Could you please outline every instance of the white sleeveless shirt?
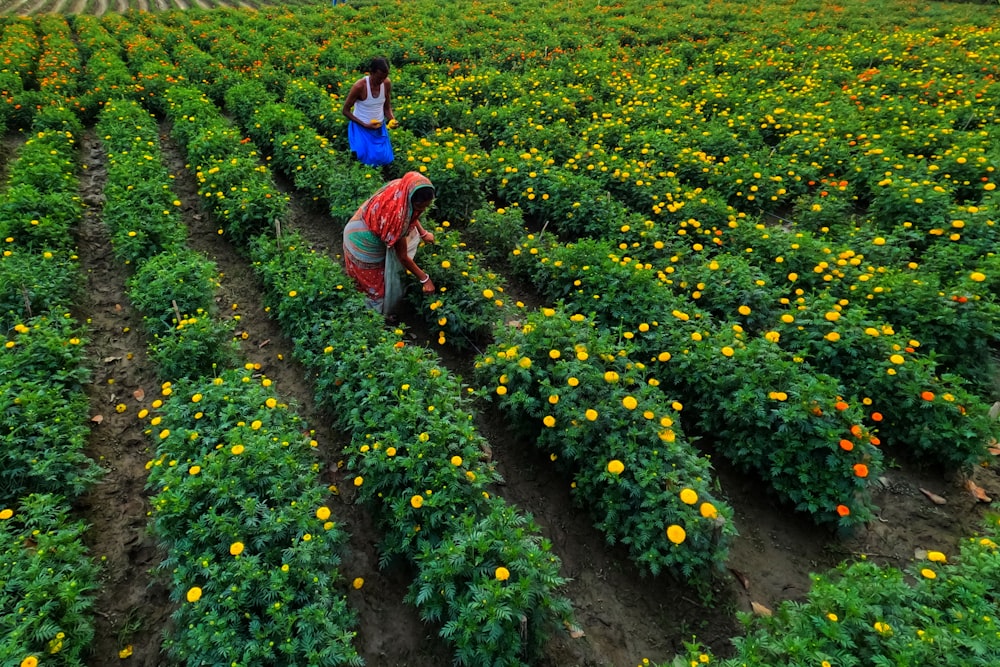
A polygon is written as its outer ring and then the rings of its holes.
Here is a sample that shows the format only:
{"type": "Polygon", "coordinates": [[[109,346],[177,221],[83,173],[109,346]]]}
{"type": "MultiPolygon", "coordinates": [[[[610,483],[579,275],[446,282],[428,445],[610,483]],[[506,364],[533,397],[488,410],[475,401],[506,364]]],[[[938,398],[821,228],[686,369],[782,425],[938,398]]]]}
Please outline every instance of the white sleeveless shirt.
{"type": "Polygon", "coordinates": [[[384,94],[385,86],[384,82],[379,88],[379,94],[376,98],[372,92],[370,82],[370,77],[366,76],[364,79],[367,90],[367,98],[364,100],[358,99],[355,103],[353,112],[355,116],[365,124],[373,120],[384,121],[384,94]]]}

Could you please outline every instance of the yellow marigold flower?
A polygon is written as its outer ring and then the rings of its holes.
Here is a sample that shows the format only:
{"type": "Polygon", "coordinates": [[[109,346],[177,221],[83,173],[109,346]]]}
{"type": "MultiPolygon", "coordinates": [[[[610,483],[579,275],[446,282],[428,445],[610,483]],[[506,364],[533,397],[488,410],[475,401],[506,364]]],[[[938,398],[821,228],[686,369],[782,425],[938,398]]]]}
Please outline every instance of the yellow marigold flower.
{"type": "Polygon", "coordinates": [[[680,526],[675,524],[668,527],[666,531],[666,534],[668,538],[673,544],[678,545],[684,542],[686,538],[686,531],[680,526]]]}
{"type": "Polygon", "coordinates": [[[275,408],[277,404],[276,398],[270,397],[266,399],[265,404],[268,408],[275,408]]]}
{"type": "Polygon", "coordinates": [[[692,332],[690,336],[692,340],[696,341],[700,341],[704,338],[700,332],[692,332]]]}
{"type": "Polygon", "coordinates": [[[240,455],[245,451],[245,447],[241,444],[237,444],[232,447],[231,452],[234,455],[240,455]]]}
{"type": "Polygon", "coordinates": [[[840,312],[834,311],[829,311],[825,313],[824,318],[828,321],[834,322],[838,320],[841,316],[840,312]]]}
{"type": "Polygon", "coordinates": [[[670,360],[672,355],[668,352],[664,351],[657,356],[657,360],[661,362],[666,362],[670,360]]]}
{"type": "Polygon", "coordinates": [[[738,309],[739,314],[743,315],[744,316],[748,316],[752,312],[750,307],[749,307],[745,305],[741,305],[738,309]]]}
{"type": "Polygon", "coordinates": [[[689,488],[685,488],[680,491],[679,496],[682,502],[689,505],[694,505],[698,500],[698,494],[694,490],[689,488]]]}
{"type": "Polygon", "coordinates": [[[879,621],[873,624],[875,630],[881,634],[889,634],[892,630],[890,625],[884,622],[879,621]]]}
{"type": "Polygon", "coordinates": [[[496,388],[496,393],[501,396],[506,395],[508,391],[507,387],[502,385],[501,385],[496,388]]]}
{"type": "Polygon", "coordinates": [[[625,408],[629,410],[634,410],[637,406],[637,400],[631,396],[627,396],[622,399],[622,403],[625,408]]]}
{"type": "Polygon", "coordinates": [[[839,620],[838,616],[834,613],[828,613],[827,616],[828,619],[833,622],[837,622],[839,620]]]}
{"type": "Polygon", "coordinates": [[[4,508],[6,509],[0,510],[0,520],[6,520],[10,519],[13,515],[13,511],[9,508],[4,508]]]}
{"type": "Polygon", "coordinates": [[[728,346],[724,346],[721,350],[722,354],[727,357],[732,357],[736,351],[732,347],[728,346]]]}
{"type": "Polygon", "coordinates": [[[424,499],[422,495],[416,494],[411,497],[410,502],[412,507],[417,509],[421,508],[424,502],[424,499]]]}
{"type": "Polygon", "coordinates": [[[929,579],[933,579],[937,576],[936,572],[931,569],[927,568],[923,568],[920,572],[922,576],[929,579]]]}
{"type": "Polygon", "coordinates": [[[578,378],[574,377],[569,377],[567,380],[567,384],[572,387],[575,387],[579,385],[579,381],[578,378]]]}
{"type": "Polygon", "coordinates": [[[541,311],[546,317],[550,317],[554,316],[556,311],[554,309],[550,308],[542,308],[541,311]]]}
{"type": "Polygon", "coordinates": [[[198,465],[194,465],[189,468],[189,475],[196,475],[200,473],[202,468],[198,465]]]}
{"type": "Polygon", "coordinates": [[[718,511],[716,507],[712,504],[708,502],[704,502],[700,505],[699,510],[700,514],[705,518],[712,520],[716,519],[718,516],[718,511]]]}
{"type": "Polygon", "coordinates": [[[928,560],[935,562],[944,563],[948,561],[944,553],[937,551],[928,551],[927,556],[928,560]]]}
{"type": "Polygon", "coordinates": [[[553,405],[558,404],[559,400],[559,396],[557,394],[553,394],[548,397],[548,402],[553,405]]]}
{"type": "Polygon", "coordinates": [[[397,451],[395,447],[388,447],[385,451],[385,452],[388,457],[392,457],[396,455],[397,451]]]}
{"type": "Polygon", "coordinates": [[[356,476],[353,481],[354,485],[354,486],[358,487],[362,486],[364,481],[362,476],[356,476]]]}
{"type": "Polygon", "coordinates": [[[191,588],[187,591],[186,598],[189,603],[194,603],[201,599],[202,595],[202,589],[196,586],[191,588]]]}
{"type": "Polygon", "coordinates": [[[494,292],[490,289],[484,289],[482,293],[483,296],[488,299],[492,299],[494,296],[494,292]]]}
{"type": "Polygon", "coordinates": [[[526,369],[530,368],[532,363],[529,357],[522,357],[518,363],[520,367],[526,369]]]}
{"type": "Polygon", "coordinates": [[[551,415],[547,415],[543,420],[544,425],[549,428],[554,427],[556,423],[556,419],[551,415]]]}
{"type": "Polygon", "coordinates": [[[309,533],[307,533],[302,536],[302,540],[308,542],[312,540],[312,535],[309,533]]]}
{"type": "Polygon", "coordinates": [[[128,658],[133,654],[133,648],[131,644],[127,645],[119,651],[119,657],[122,661],[128,658]]]}
{"type": "Polygon", "coordinates": [[[667,442],[673,442],[676,440],[676,436],[675,432],[669,429],[659,431],[659,437],[662,441],[667,442]]]}
{"type": "Polygon", "coordinates": [[[641,332],[648,332],[650,327],[647,323],[640,323],[637,329],[641,332]]]}
{"type": "Polygon", "coordinates": [[[561,354],[561,353],[558,349],[553,349],[549,351],[549,355],[551,359],[556,359],[560,358],[561,354]]]}
{"type": "Polygon", "coordinates": [[[191,401],[195,403],[200,402],[203,398],[202,394],[198,393],[196,393],[191,397],[191,401]]]}
{"type": "Polygon", "coordinates": [[[607,466],[607,470],[612,474],[616,475],[620,475],[624,470],[624,464],[620,460],[614,459],[609,462],[607,466]]]}
{"type": "Polygon", "coordinates": [[[35,656],[26,656],[20,664],[20,667],[37,667],[38,661],[35,656]]]}
{"type": "Polygon", "coordinates": [[[976,282],[982,282],[986,280],[986,275],[981,272],[976,271],[970,274],[970,279],[976,282]]]}
{"type": "Polygon", "coordinates": [[[453,466],[459,467],[463,464],[463,460],[461,456],[455,455],[451,457],[450,462],[453,466]]]}
{"type": "Polygon", "coordinates": [[[604,380],[609,383],[614,383],[619,381],[619,374],[614,371],[606,371],[604,374],[604,380]]]}
{"type": "Polygon", "coordinates": [[[322,521],[326,521],[331,515],[331,510],[326,506],[321,506],[316,510],[315,514],[318,519],[322,521]]]}
{"type": "Polygon", "coordinates": [[[784,392],[773,391],[769,393],[769,398],[773,400],[783,401],[787,399],[787,394],[784,392]]]}
{"type": "Polygon", "coordinates": [[[356,591],[362,588],[364,584],[364,579],[361,577],[357,577],[352,581],[352,586],[356,591]]]}
{"type": "Polygon", "coordinates": [[[163,429],[159,434],[159,438],[161,439],[165,439],[170,436],[170,431],[167,429],[163,429]]]}
{"type": "Polygon", "coordinates": [[[903,356],[898,354],[894,354],[889,357],[890,362],[898,365],[902,364],[906,361],[903,356]]]}
{"type": "Polygon", "coordinates": [[[230,554],[234,556],[240,555],[244,550],[244,544],[238,541],[231,544],[230,549],[230,554]]]}
{"type": "Polygon", "coordinates": [[[510,573],[508,569],[502,566],[495,569],[495,578],[499,581],[505,581],[509,579],[510,573]]]}
{"type": "Polygon", "coordinates": [[[419,442],[428,442],[429,440],[429,433],[425,432],[421,432],[418,437],[419,442]]]}
{"type": "Polygon", "coordinates": [[[839,333],[835,331],[831,331],[824,336],[825,339],[831,342],[835,342],[839,341],[841,337],[839,333]]]}
{"type": "Polygon", "coordinates": [[[585,413],[586,419],[590,421],[595,421],[598,417],[598,412],[593,409],[588,409],[585,413]]]}

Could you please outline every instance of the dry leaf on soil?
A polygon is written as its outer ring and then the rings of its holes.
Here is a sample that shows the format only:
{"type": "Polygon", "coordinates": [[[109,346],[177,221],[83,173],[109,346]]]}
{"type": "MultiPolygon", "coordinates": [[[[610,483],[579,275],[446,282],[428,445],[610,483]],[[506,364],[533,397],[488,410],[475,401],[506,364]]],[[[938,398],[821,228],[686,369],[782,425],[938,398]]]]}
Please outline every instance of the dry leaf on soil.
{"type": "Polygon", "coordinates": [[[99,414],[92,417],[91,421],[97,424],[101,424],[105,418],[101,415],[99,414]]]}
{"type": "Polygon", "coordinates": [[[745,574],[740,571],[733,568],[728,569],[741,584],[745,590],[749,590],[749,582],[748,578],[745,574]]]}
{"type": "Polygon", "coordinates": [[[134,396],[136,400],[141,401],[144,399],[145,393],[144,395],[144,390],[142,388],[138,388],[133,392],[133,396],[134,396]]]}
{"type": "Polygon", "coordinates": [[[568,622],[569,621],[564,621],[564,624],[567,629],[569,633],[571,638],[577,639],[585,636],[585,632],[577,626],[568,622]]]}
{"type": "Polygon", "coordinates": [[[767,607],[752,600],[751,605],[752,610],[756,615],[763,616],[772,616],[772,611],[767,607]]]}
{"type": "Polygon", "coordinates": [[[943,505],[947,503],[947,500],[941,496],[923,488],[918,489],[934,503],[938,505],[943,505]]]}
{"type": "Polygon", "coordinates": [[[988,503],[991,502],[991,498],[986,494],[983,488],[978,486],[971,480],[966,480],[964,484],[964,488],[969,491],[976,500],[980,502],[984,502],[988,503]]]}

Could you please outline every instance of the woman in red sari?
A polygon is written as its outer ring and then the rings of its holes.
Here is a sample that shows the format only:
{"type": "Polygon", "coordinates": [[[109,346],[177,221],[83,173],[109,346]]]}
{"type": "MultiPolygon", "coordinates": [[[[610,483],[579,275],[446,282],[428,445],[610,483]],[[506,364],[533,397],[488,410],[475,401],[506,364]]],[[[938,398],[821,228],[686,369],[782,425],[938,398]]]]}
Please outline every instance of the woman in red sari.
{"type": "Polygon", "coordinates": [[[413,259],[420,241],[433,242],[435,237],[421,226],[419,218],[433,200],[435,193],[431,181],[418,172],[410,171],[400,178],[388,182],[360,207],[345,227],[343,235],[343,248],[346,271],[368,298],[369,305],[384,315],[390,315],[399,303],[403,292],[401,274],[403,269],[415,276],[425,293],[433,293],[435,287],[428,274],[419,268],[413,259]]]}

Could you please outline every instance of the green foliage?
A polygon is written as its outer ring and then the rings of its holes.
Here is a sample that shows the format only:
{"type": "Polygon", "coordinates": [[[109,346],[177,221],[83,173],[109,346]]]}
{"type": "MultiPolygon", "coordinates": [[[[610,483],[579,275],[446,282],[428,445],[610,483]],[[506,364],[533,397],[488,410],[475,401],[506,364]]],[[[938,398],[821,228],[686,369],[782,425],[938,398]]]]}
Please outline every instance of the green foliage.
{"type": "Polygon", "coordinates": [[[214,263],[202,255],[192,251],[180,250],[175,252],[161,253],[142,264],[128,283],[130,298],[137,309],[144,314],[144,321],[149,332],[153,335],[160,335],[179,325],[178,315],[182,318],[199,313],[211,313],[215,311],[214,293],[219,286],[218,271],[214,263]]]}
{"type": "Polygon", "coordinates": [[[771,617],[742,616],[747,635],[733,639],[735,656],[716,660],[696,643],[689,644],[687,656],[678,656],[671,664],[678,666],[708,664],[720,667],[825,664],[850,666],[875,665],[941,665],[947,667],[969,664],[969,659],[989,665],[1000,658],[1000,645],[995,627],[998,600],[992,593],[1000,576],[1000,552],[997,547],[996,517],[989,519],[984,536],[964,540],[956,557],[929,551],[925,560],[917,560],[903,569],[878,566],[866,560],[842,565],[828,574],[814,575],[811,589],[805,602],[784,602],[771,617]]]}
{"type": "Polygon", "coordinates": [[[529,316],[520,328],[508,327],[499,332],[497,343],[478,358],[476,374],[485,396],[497,400],[511,427],[525,434],[572,474],[575,501],[590,510],[609,543],[622,542],[643,573],[673,572],[693,583],[705,582],[712,569],[725,562],[729,542],[735,533],[731,509],[715,493],[707,459],[699,456],[684,436],[679,416],[644,363],[634,362],[629,349],[580,315],[569,316],[557,310],[543,309],[542,313],[529,316]],[[669,530],[683,529],[672,540],[669,530]]]}
{"type": "Polygon", "coordinates": [[[0,565],[5,573],[0,583],[0,660],[5,665],[20,665],[24,659],[33,656],[42,664],[78,667],[85,666],[94,632],[94,595],[99,586],[97,568],[87,555],[82,539],[85,527],[82,522],[72,520],[65,498],[57,495],[30,494],[14,506],[0,501],[0,565]]]}
{"type": "Polygon", "coordinates": [[[0,434],[5,445],[0,451],[0,502],[13,502],[31,492],[58,493],[74,497],[84,492],[98,477],[98,467],[83,453],[89,433],[87,423],[89,408],[83,388],[90,375],[84,367],[84,351],[80,335],[69,318],[38,317],[17,323],[0,355],[0,399],[5,407],[0,414],[0,434]]]}
{"type": "Polygon", "coordinates": [[[339,549],[347,536],[331,517],[312,451],[315,445],[301,419],[268,388],[270,381],[252,378],[252,364],[248,370],[227,371],[215,378],[170,384],[164,392],[170,396],[148,431],[157,444],[156,458],[149,463],[148,487],[157,493],[152,499],[154,532],[170,552],[159,569],[170,578],[172,597],[180,603],[173,617],[175,629],[164,645],[174,658],[186,663],[278,663],[292,665],[358,666],[363,663],[351,644],[353,618],[339,589],[339,549]]]}

